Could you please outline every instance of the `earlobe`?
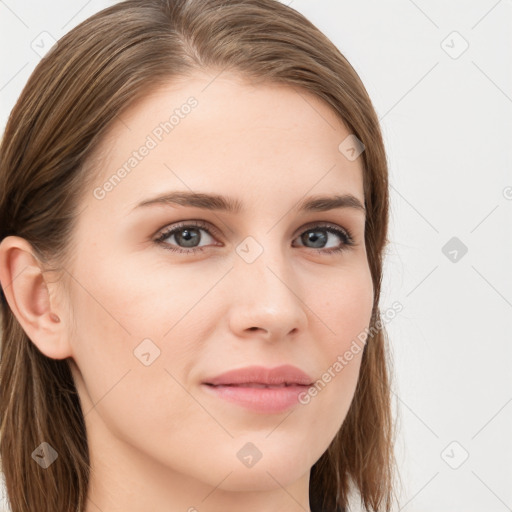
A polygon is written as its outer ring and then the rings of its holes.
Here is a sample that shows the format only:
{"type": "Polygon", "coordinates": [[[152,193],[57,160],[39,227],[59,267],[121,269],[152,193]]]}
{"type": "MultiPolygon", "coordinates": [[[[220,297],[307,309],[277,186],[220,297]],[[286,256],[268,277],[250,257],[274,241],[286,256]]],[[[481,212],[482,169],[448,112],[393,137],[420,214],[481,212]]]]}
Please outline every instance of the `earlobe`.
{"type": "Polygon", "coordinates": [[[39,260],[35,255],[31,245],[25,239],[15,236],[7,236],[0,244],[0,279],[5,297],[10,308],[25,332],[30,339],[45,356],[55,359],[63,359],[71,356],[70,348],[63,322],[57,313],[57,304],[52,304],[50,291],[43,272],[44,268],[39,260]]]}

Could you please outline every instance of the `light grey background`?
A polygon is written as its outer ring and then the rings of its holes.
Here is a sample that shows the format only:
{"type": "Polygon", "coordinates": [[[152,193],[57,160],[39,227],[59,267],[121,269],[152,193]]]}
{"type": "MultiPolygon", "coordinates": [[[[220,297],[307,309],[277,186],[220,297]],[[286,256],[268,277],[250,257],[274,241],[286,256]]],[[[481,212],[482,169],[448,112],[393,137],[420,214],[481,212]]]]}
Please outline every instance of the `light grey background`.
{"type": "MultiPolygon", "coordinates": [[[[451,1],[399,0],[388,1],[290,0],[285,2],[304,14],[333,40],[359,73],[366,86],[381,121],[389,158],[392,201],[390,243],[387,257],[382,298],[382,311],[398,300],[405,308],[387,325],[395,364],[393,395],[399,428],[397,452],[402,483],[396,511],[500,512],[512,509],[512,352],[508,323],[512,315],[512,77],[510,66],[512,59],[512,0],[451,1]]],[[[38,59],[37,44],[42,49],[50,35],[56,39],[90,15],[115,2],[77,0],[48,2],[1,0],[0,5],[0,126],[2,133],[8,115],[38,59]]]]}

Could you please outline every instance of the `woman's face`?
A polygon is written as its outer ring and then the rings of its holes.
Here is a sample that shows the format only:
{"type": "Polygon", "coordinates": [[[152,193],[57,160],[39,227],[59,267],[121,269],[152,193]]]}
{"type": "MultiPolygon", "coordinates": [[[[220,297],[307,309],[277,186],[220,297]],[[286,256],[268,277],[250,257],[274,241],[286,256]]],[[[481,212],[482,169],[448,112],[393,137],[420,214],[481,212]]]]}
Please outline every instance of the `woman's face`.
{"type": "Polygon", "coordinates": [[[326,449],[343,423],[356,387],[362,350],[356,351],[348,362],[344,356],[370,322],[374,291],[364,241],[365,211],[349,202],[340,207],[300,209],[311,198],[351,195],[364,205],[361,158],[347,157],[348,132],[328,106],[309,93],[280,85],[253,85],[225,72],[217,77],[200,75],[163,87],[121,115],[103,145],[105,153],[97,165],[100,176],[85,194],[75,235],[75,257],[69,268],[69,353],[85,416],[93,469],[101,476],[92,486],[100,495],[100,487],[124,474],[131,497],[159,481],[174,497],[186,492],[199,499],[216,489],[207,501],[228,499],[229,491],[295,490],[296,501],[304,500],[310,469],[326,449]],[[322,384],[316,394],[306,394],[307,387],[284,390],[238,385],[213,386],[206,384],[227,371],[257,365],[268,369],[290,364],[322,384]],[[194,200],[162,198],[176,193],[205,195],[194,200]],[[222,207],[227,203],[240,206],[237,212],[222,207]],[[305,391],[292,404],[293,390],[305,391]],[[354,245],[348,245],[345,232],[349,230],[354,245]],[[206,199],[214,195],[225,199],[206,199]]]}

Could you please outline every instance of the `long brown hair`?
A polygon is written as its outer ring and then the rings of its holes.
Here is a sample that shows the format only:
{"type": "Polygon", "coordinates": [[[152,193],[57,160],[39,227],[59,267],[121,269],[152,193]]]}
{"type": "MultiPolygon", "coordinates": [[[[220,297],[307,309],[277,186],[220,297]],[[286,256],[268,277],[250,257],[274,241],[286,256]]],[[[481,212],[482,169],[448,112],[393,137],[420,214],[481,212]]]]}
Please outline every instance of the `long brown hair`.
{"type": "MultiPolygon", "coordinates": [[[[11,113],[0,148],[0,239],[13,234],[28,240],[42,264],[55,270],[65,268],[74,254],[69,242],[78,216],[76,205],[93,175],[95,150],[118,114],[158,86],[205,69],[234,71],[254,81],[279,82],[311,93],[324,100],[365,147],[362,157],[366,213],[365,240],[374,289],[373,313],[356,391],[345,421],[329,447],[311,469],[310,496],[312,510],[344,509],[357,491],[366,510],[390,510],[393,497],[394,452],[387,341],[380,323],[379,303],[383,256],[388,230],[388,169],[379,123],[368,94],[354,69],[331,41],[300,13],[275,0],[127,0],[97,13],[66,34],[35,68],[11,113]]],[[[87,439],[82,410],[67,361],[47,358],[31,343],[2,295],[2,329],[0,375],[0,455],[9,501],[13,512],[84,511],[90,471],[87,439]],[[48,442],[58,454],[58,459],[44,471],[32,458],[32,452],[43,442],[48,442]]]]}

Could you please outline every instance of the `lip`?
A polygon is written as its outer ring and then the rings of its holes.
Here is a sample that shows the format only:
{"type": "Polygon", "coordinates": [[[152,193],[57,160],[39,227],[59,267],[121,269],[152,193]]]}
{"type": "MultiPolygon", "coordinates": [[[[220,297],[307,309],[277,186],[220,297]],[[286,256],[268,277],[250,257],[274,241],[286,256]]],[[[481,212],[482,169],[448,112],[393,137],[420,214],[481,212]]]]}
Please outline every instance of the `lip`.
{"type": "Polygon", "coordinates": [[[215,377],[206,379],[203,383],[214,385],[226,385],[253,384],[273,385],[277,386],[282,384],[295,385],[311,385],[314,381],[308,374],[296,367],[291,365],[283,365],[273,368],[268,368],[261,366],[251,366],[239,369],[235,369],[224,373],[215,377]]]}
{"type": "Polygon", "coordinates": [[[267,368],[260,366],[253,366],[232,370],[211,378],[206,379],[201,383],[205,391],[217,397],[254,411],[264,413],[276,413],[284,411],[298,404],[299,395],[305,392],[313,383],[313,379],[306,373],[293,365],[282,365],[274,368],[267,368]]]}

